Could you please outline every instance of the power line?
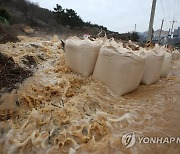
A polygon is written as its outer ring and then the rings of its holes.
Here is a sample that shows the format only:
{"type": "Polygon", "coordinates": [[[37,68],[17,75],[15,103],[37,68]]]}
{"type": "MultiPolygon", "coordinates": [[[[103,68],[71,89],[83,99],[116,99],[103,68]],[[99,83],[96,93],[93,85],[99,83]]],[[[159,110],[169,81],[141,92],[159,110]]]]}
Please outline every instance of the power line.
{"type": "MultiPolygon", "coordinates": [[[[170,19],[170,6],[169,6],[169,0],[166,0],[167,16],[168,16],[168,21],[172,20],[170,19]]],[[[170,27],[170,25],[168,24],[168,27],[170,27]]],[[[170,23],[168,22],[168,23],[170,23]]]]}
{"type": "Polygon", "coordinates": [[[174,5],[174,16],[173,20],[177,19],[175,18],[176,16],[176,2],[178,1],[175,0],[174,5]]]}
{"type": "MultiPolygon", "coordinates": [[[[173,21],[176,20],[178,20],[178,17],[179,15],[175,13],[178,13],[179,9],[178,5],[179,7],[179,0],[176,0],[174,4],[174,8],[175,6],[174,11],[174,17],[173,21]],[[176,15],[177,15],[177,16],[176,17],[176,15]]],[[[173,24],[175,24],[174,27],[177,27],[175,26],[177,22],[177,21],[173,24]]]]}
{"type": "Polygon", "coordinates": [[[180,11],[179,7],[180,9],[180,1],[178,0],[177,9],[177,16],[178,20],[180,16],[179,17],[180,14],[179,9],[180,11]]]}
{"type": "Polygon", "coordinates": [[[178,23],[180,20],[179,12],[180,14],[179,10],[180,6],[179,5],[179,0],[177,0],[177,13],[176,11],[177,19],[177,24],[176,22],[177,26],[177,29],[179,24],[178,23]]]}
{"type": "Polygon", "coordinates": [[[168,0],[168,4],[169,8],[170,19],[168,23],[169,23],[169,27],[170,29],[171,25],[170,21],[173,20],[173,15],[171,11],[172,9],[173,11],[172,6],[171,4],[170,6],[170,0],[168,0]]]}
{"type": "Polygon", "coordinates": [[[162,1],[163,0],[160,0],[163,12],[164,18],[166,25],[167,30],[168,28],[168,26],[165,14],[164,7],[162,1]]]}

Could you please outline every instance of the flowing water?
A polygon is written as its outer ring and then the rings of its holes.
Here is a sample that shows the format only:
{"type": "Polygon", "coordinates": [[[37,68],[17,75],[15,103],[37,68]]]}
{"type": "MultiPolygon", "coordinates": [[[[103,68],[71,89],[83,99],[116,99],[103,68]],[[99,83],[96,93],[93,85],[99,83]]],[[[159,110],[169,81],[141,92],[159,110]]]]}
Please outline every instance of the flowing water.
{"type": "Polygon", "coordinates": [[[122,137],[125,132],[134,132],[137,137],[180,137],[180,69],[180,61],[177,60],[172,62],[171,71],[168,77],[160,79],[157,83],[149,86],[145,85],[140,85],[138,89],[124,96],[117,98],[109,94],[107,87],[99,82],[94,80],[90,77],[86,78],[73,73],[69,68],[65,66],[64,53],[56,39],[46,41],[42,38],[33,38],[21,37],[22,42],[18,43],[11,43],[1,46],[1,51],[10,56],[15,56],[15,61],[25,67],[21,61],[25,55],[30,55],[34,57],[38,63],[37,68],[34,68],[34,75],[19,85],[19,89],[7,94],[3,94],[0,99],[0,114],[1,118],[0,125],[0,153],[7,153],[11,154],[22,153],[20,154],[29,153],[46,153],[50,154],[69,153],[73,154],[76,153],[108,153],[153,153],[171,153],[176,154],[180,153],[180,145],[175,143],[167,144],[141,144],[137,142],[134,146],[127,148],[122,144],[122,137]]]}

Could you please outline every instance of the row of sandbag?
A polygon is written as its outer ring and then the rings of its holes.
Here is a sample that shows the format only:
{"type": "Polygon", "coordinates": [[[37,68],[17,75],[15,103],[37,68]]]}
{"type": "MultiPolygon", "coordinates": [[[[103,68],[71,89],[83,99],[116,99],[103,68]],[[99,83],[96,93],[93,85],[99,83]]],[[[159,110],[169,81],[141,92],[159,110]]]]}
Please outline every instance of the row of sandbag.
{"type": "Polygon", "coordinates": [[[175,60],[179,59],[180,57],[180,51],[176,49],[176,51],[175,49],[172,53],[173,55],[172,59],[175,60]]]}
{"type": "Polygon", "coordinates": [[[107,86],[112,93],[119,96],[130,92],[134,90],[138,87],[140,83],[149,85],[155,82],[159,79],[160,75],[163,76],[167,76],[171,62],[172,55],[164,51],[156,46],[156,49],[147,52],[144,48],[141,48],[137,51],[133,51],[130,49],[124,48],[121,42],[119,44],[112,39],[109,40],[105,39],[99,39],[91,40],[87,38],[82,40],[76,37],[73,37],[66,40],[65,49],[65,60],[66,64],[72,69],[72,71],[87,77],[93,74],[93,78],[102,82],[107,86]]]}

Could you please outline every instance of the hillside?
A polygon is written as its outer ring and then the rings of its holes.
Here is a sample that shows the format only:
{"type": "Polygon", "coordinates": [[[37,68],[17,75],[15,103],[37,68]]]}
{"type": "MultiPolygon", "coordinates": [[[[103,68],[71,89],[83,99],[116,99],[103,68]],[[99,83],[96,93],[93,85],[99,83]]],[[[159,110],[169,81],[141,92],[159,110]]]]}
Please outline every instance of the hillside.
{"type": "MultiPolygon", "coordinates": [[[[1,36],[4,30],[4,33],[10,32],[11,33],[21,33],[23,28],[27,25],[34,29],[38,32],[42,32],[44,34],[57,34],[69,36],[70,35],[74,35],[81,36],[84,34],[89,34],[93,37],[96,37],[99,32],[103,31],[102,35],[103,34],[106,33],[109,38],[113,37],[117,39],[127,40],[131,39],[132,40],[137,41],[138,37],[136,33],[131,33],[133,34],[128,33],[120,34],[118,32],[114,32],[109,30],[105,27],[101,25],[97,25],[96,23],[86,22],[85,23],[78,14],[72,9],[67,9],[63,8],[58,4],[54,7],[54,11],[51,11],[47,9],[39,7],[37,4],[24,0],[1,0],[0,3],[0,16],[4,18],[8,21],[9,25],[9,27],[5,26],[4,24],[0,24],[0,34],[1,36]]],[[[1,18],[0,22],[2,20],[0,23],[5,22],[1,18]]]]}

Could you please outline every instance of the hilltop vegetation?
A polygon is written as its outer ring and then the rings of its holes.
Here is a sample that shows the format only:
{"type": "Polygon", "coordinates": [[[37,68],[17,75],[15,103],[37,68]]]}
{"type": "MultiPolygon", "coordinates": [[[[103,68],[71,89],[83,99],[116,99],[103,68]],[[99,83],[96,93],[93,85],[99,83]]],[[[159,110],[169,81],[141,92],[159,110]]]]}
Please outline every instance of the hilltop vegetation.
{"type": "MultiPolygon", "coordinates": [[[[43,8],[42,8],[36,3],[31,2],[26,0],[1,0],[0,3],[0,16],[8,20],[11,25],[18,24],[25,24],[42,31],[49,33],[57,33],[71,35],[81,35],[85,33],[87,33],[91,35],[92,36],[96,36],[100,31],[104,31],[108,36],[109,37],[113,37],[118,39],[122,39],[126,40],[131,39],[132,35],[130,33],[120,34],[118,32],[114,32],[109,30],[105,27],[101,25],[90,23],[92,22],[86,22],[77,14],[75,10],[72,9],[62,8],[62,6],[58,4],[55,7],[53,11],[43,8]]],[[[135,40],[137,40],[136,38],[135,36],[135,40]]]]}

